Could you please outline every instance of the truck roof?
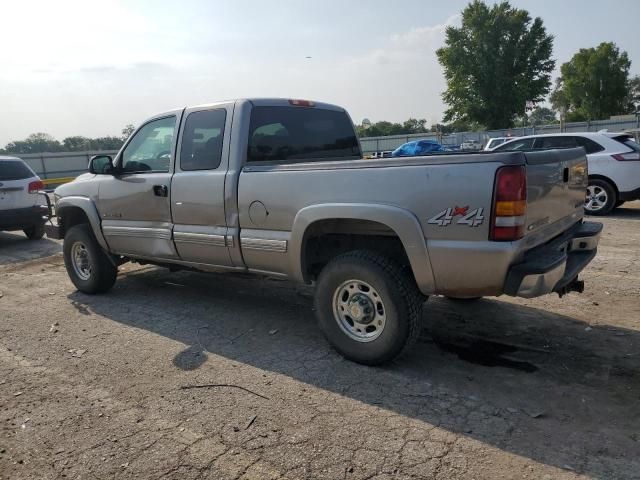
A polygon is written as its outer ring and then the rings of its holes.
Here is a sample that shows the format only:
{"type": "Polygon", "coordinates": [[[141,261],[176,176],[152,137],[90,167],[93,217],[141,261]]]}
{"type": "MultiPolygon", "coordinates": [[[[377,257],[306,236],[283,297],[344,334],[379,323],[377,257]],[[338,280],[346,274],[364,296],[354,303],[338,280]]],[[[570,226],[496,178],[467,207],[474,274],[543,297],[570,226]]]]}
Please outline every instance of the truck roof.
{"type": "Polygon", "coordinates": [[[185,108],[201,108],[213,107],[225,104],[243,103],[247,102],[255,106],[292,106],[292,102],[303,102],[309,105],[298,105],[302,107],[308,106],[308,107],[345,112],[344,108],[337,105],[311,100],[302,100],[290,98],[266,97],[252,97],[248,98],[241,98],[216,101],[203,104],[191,105],[177,108],[166,111],[153,116],[154,117],[164,116],[177,113],[181,111],[185,108]]]}

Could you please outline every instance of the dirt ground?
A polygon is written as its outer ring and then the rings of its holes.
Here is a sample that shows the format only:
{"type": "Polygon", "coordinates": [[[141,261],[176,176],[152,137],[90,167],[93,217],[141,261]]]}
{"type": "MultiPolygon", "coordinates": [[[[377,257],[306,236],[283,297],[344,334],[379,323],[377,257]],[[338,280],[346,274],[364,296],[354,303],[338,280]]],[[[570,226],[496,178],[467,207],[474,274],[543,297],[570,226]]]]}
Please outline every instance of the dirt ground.
{"type": "Polygon", "coordinates": [[[347,362],[331,350],[315,326],[310,289],[275,280],[172,272],[157,267],[124,266],[114,290],[103,296],[89,296],[76,292],[67,277],[56,241],[29,242],[18,234],[0,233],[0,479],[104,479],[135,478],[202,479],[395,479],[418,478],[511,479],[640,478],[640,202],[634,202],[608,216],[598,256],[581,277],[586,281],[586,293],[533,299],[484,299],[471,305],[460,305],[442,298],[430,298],[424,309],[425,328],[419,343],[405,359],[383,368],[370,368],[347,362]],[[222,385],[203,388],[184,388],[206,384],[222,385]]]}

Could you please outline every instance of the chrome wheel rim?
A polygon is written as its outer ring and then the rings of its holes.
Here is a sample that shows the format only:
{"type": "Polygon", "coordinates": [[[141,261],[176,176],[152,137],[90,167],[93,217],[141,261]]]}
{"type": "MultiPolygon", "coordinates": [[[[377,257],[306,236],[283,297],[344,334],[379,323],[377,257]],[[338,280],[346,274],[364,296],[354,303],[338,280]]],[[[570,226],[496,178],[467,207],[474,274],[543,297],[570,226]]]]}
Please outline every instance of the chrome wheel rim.
{"type": "Polygon", "coordinates": [[[333,298],[333,309],[334,317],[340,328],[349,338],[359,342],[369,342],[374,340],[382,334],[386,324],[386,309],[379,293],[369,284],[360,280],[350,280],[341,284],[335,291],[333,298]]]}
{"type": "Polygon", "coordinates": [[[589,211],[598,211],[604,208],[607,203],[608,199],[608,195],[605,189],[599,186],[595,185],[588,185],[585,202],[585,208],[589,211]]]}
{"type": "Polygon", "coordinates": [[[75,274],[82,280],[88,280],[91,276],[91,266],[89,253],[84,243],[80,242],[76,242],[72,245],[71,252],[71,261],[75,274]]]}

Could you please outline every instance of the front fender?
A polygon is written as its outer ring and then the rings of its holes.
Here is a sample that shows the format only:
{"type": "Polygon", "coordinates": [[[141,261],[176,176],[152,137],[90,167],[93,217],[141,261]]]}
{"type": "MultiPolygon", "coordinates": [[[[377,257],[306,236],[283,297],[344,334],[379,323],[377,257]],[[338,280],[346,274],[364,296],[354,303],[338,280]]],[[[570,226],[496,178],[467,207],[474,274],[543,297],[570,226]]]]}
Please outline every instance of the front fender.
{"type": "Polygon", "coordinates": [[[306,231],[315,222],[323,220],[345,219],[366,220],[380,223],[392,229],[399,237],[405,250],[418,286],[422,293],[426,295],[431,294],[435,291],[435,282],[425,239],[420,225],[417,218],[410,211],[394,206],[379,204],[338,203],[312,205],[299,211],[294,220],[290,242],[291,251],[290,256],[292,263],[290,270],[297,281],[306,282],[306,277],[303,268],[303,253],[306,231]]]}
{"type": "Polygon", "coordinates": [[[59,199],[56,205],[56,214],[63,217],[64,209],[72,207],[81,209],[87,217],[92,228],[94,234],[100,246],[107,251],[109,250],[108,245],[102,233],[100,217],[94,202],[89,197],[75,196],[68,196],[59,199]]]}

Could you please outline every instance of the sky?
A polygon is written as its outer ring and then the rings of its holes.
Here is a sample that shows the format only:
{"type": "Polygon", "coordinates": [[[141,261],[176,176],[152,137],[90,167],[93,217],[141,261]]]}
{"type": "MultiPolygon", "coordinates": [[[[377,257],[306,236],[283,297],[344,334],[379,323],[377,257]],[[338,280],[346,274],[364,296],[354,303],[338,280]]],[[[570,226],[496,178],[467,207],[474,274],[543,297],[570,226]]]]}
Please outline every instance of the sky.
{"type": "MultiPolygon", "coordinates": [[[[458,25],[465,0],[274,0],[270,2],[255,0],[98,0],[27,0],[15,1],[3,0],[0,9],[0,146],[35,132],[47,132],[60,140],[71,135],[97,136],[119,135],[126,124],[139,124],[147,117],[172,108],[234,98],[265,96],[312,99],[337,104],[347,108],[356,124],[364,119],[402,121],[410,117],[427,119],[427,125],[440,121],[445,107],[440,96],[446,85],[434,52],[443,44],[446,25],[458,25]]],[[[601,0],[511,0],[511,4],[542,18],[548,32],[555,36],[554,53],[558,68],[580,48],[592,47],[604,41],[613,41],[630,55],[632,74],[640,74],[640,44],[637,27],[640,16],[640,0],[618,0],[607,7],[601,0]]]]}

